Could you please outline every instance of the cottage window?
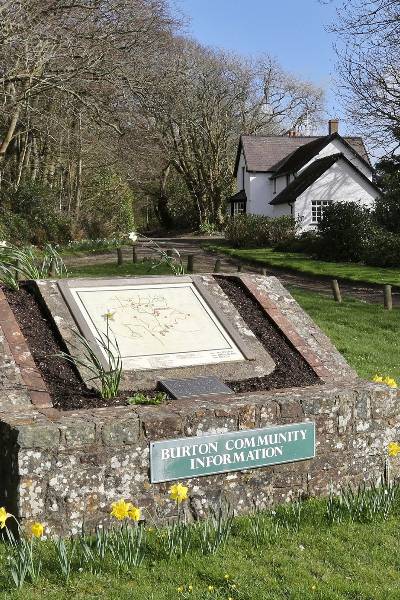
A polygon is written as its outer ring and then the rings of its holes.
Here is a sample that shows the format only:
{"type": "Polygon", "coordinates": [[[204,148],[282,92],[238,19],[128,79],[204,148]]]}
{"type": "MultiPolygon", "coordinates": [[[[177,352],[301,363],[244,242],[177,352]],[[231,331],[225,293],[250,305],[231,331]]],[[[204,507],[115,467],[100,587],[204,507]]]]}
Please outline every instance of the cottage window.
{"type": "Polygon", "coordinates": [[[232,214],[233,216],[243,214],[247,213],[246,212],[246,203],[243,201],[232,202],[232,214]]]}
{"type": "Polygon", "coordinates": [[[319,200],[315,201],[312,201],[312,224],[318,224],[321,220],[322,219],[325,207],[329,205],[331,201],[327,200],[319,200]]]}

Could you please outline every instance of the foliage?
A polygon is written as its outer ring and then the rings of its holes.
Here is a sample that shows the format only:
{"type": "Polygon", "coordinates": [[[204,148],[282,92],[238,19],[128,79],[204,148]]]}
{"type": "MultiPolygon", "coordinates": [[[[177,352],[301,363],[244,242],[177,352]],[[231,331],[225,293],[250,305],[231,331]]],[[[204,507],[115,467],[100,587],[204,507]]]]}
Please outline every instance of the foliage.
{"type": "Polygon", "coordinates": [[[231,534],[233,523],[234,512],[229,504],[224,505],[221,502],[216,509],[212,509],[210,517],[209,516],[201,526],[200,542],[201,550],[204,555],[215,554],[220,548],[225,546],[231,534]]]}
{"type": "Polygon", "coordinates": [[[363,260],[365,248],[368,244],[371,228],[371,215],[369,210],[354,202],[339,202],[337,203],[332,203],[325,208],[322,218],[318,225],[318,232],[320,239],[318,258],[330,260],[359,262],[363,260]]]}
{"type": "Polygon", "coordinates": [[[41,254],[32,247],[18,247],[4,243],[0,247],[0,281],[10,289],[17,290],[19,286],[18,281],[20,279],[30,280],[35,279],[47,279],[50,275],[59,278],[68,276],[68,272],[62,259],[56,249],[48,243],[41,254]]]}
{"type": "Polygon", "coordinates": [[[60,248],[60,252],[64,254],[85,253],[92,253],[103,252],[121,247],[121,239],[113,238],[98,238],[94,239],[85,239],[71,240],[60,248]]]}
{"type": "Polygon", "coordinates": [[[387,519],[394,511],[398,507],[400,498],[400,487],[398,483],[386,483],[382,481],[378,484],[373,484],[369,487],[365,484],[361,485],[355,490],[350,487],[342,488],[337,496],[331,492],[328,499],[326,511],[328,522],[333,523],[337,523],[347,520],[355,522],[371,522],[377,519],[387,519]]]}
{"type": "Polygon", "coordinates": [[[157,392],[154,396],[150,396],[146,394],[139,392],[128,398],[128,403],[132,405],[159,405],[165,402],[168,396],[163,392],[157,392]]]}
{"type": "Polygon", "coordinates": [[[110,171],[104,171],[95,175],[86,185],[83,192],[81,215],[81,222],[84,229],[90,237],[94,239],[111,237],[121,238],[134,228],[133,206],[134,202],[133,193],[122,177],[110,171]]]}
{"type": "Polygon", "coordinates": [[[391,267],[396,267],[400,266],[400,233],[396,234],[386,230],[376,227],[372,227],[370,231],[368,243],[364,249],[363,258],[365,263],[372,266],[391,267]]]}
{"type": "Polygon", "coordinates": [[[273,246],[295,238],[296,224],[292,217],[284,216],[275,218],[271,218],[257,215],[243,214],[228,219],[225,230],[225,235],[227,242],[238,248],[273,246]]]}
{"type": "Polygon", "coordinates": [[[7,241],[18,243],[29,243],[41,246],[47,243],[66,243],[71,237],[71,223],[69,217],[60,212],[56,193],[47,186],[34,182],[25,182],[16,190],[1,191],[0,198],[2,209],[0,213],[0,230],[7,241]]]}
{"type": "Polygon", "coordinates": [[[112,313],[108,312],[102,315],[106,323],[106,331],[98,334],[97,341],[106,358],[107,366],[105,367],[102,360],[97,355],[91,345],[82,334],[77,331],[73,332],[77,341],[70,343],[74,351],[74,356],[64,351],[57,355],[77,367],[79,366],[89,373],[88,381],[99,381],[101,386],[100,391],[102,398],[109,399],[118,396],[122,373],[122,359],[117,339],[113,335],[109,324],[113,317],[112,313]]]}

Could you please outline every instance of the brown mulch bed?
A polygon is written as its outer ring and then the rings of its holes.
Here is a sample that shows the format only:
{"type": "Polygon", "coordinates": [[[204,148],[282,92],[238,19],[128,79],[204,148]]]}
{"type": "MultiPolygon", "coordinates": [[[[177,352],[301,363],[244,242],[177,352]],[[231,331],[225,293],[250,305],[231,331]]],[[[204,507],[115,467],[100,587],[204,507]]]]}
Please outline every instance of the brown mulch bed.
{"type": "MultiPolygon", "coordinates": [[[[71,363],[56,355],[62,350],[67,351],[64,343],[45,311],[29,288],[22,286],[18,292],[4,291],[18,323],[26,339],[35,362],[52,396],[54,407],[64,410],[126,405],[127,398],[135,392],[121,392],[118,397],[108,400],[103,399],[96,390],[90,389],[82,381],[78,372],[71,363]]],[[[243,392],[313,385],[320,381],[314,372],[273,323],[269,320],[260,306],[237,282],[223,278],[218,278],[218,282],[234,304],[245,321],[272,357],[276,364],[276,369],[268,376],[240,381],[225,382],[236,392],[243,392]]],[[[153,396],[157,391],[145,391],[146,395],[153,396]]]]}

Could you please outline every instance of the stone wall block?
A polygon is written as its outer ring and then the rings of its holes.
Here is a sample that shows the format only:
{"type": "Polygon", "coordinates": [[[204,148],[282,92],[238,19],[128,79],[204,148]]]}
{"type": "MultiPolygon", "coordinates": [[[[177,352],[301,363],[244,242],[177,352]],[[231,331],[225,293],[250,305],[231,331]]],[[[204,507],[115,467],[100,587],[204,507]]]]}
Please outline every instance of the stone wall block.
{"type": "Polygon", "coordinates": [[[31,424],[21,425],[17,426],[18,432],[18,443],[21,448],[56,448],[60,443],[60,436],[61,438],[60,429],[54,424],[49,422],[39,423],[32,422],[31,424]]]}
{"type": "Polygon", "coordinates": [[[148,412],[140,414],[140,418],[144,433],[147,439],[154,441],[164,439],[176,437],[181,437],[183,434],[183,421],[182,416],[176,413],[164,411],[158,407],[158,411],[148,412]]]}
{"type": "Polygon", "coordinates": [[[304,409],[300,401],[300,400],[285,399],[279,402],[280,406],[280,416],[282,420],[289,419],[295,421],[299,419],[304,419],[304,409]]]}
{"type": "Polygon", "coordinates": [[[94,444],[96,440],[96,426],[95,422],[88,419],[80,418],[63,418],[59,423],[63,441],[67,447],[80,447],[94,444]]]}
{"type": "Polygon", "coordinates": [[[400,419],[400,390],[396,389],[391,389],[387,386],[382,384],[370,384],[372,418],[374,419],[393,418],[400,419]]]}
{"type": "Polygon", "coordinates": [[[256,406],[249,404],[240,408],[239,411],[238,425],[240,430],[252,429],[256,427],[256,406]]]}
{"type": "Polygon", "coordinates": [[[271,401],[273,402],[266,402],[265,405],[261,406],[260,413],[260,427],[263,427],[276,424],[280,422],[280,406],[277,402],[271,401]]]}
{"type": "Polygon", "coordinates": [[[103,425],[101,434],[103,443],[108,446],[114,446],[135,444],[138,442],[140,433],[139,418],[136,416],[122,421],[111,422],[103,425]]]}

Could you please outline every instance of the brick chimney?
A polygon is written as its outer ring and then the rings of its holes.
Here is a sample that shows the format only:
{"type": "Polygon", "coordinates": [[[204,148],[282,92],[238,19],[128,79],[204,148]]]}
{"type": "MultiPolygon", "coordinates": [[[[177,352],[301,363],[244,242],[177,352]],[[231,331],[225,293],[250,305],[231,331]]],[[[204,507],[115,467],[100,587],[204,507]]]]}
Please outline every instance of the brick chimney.
{"type": "Polygon", "coordinates": [[[329,135],[331,135],[335,133],[338,133],[339,127],[339,119],[330,119],[328,122],[328,127],[329,135]]]}

